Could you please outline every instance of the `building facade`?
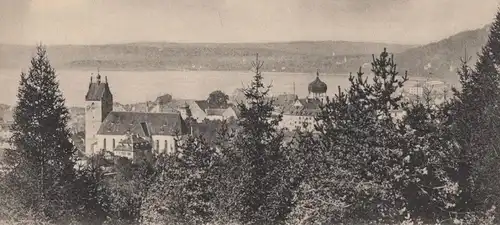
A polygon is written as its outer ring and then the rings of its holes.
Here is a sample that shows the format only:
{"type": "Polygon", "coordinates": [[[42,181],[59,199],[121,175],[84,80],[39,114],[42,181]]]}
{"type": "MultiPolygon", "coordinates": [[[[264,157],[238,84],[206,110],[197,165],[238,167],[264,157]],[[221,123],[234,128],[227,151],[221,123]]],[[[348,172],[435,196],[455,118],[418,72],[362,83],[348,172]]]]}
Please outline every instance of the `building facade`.
{"type": "Polygon", "coordinates": [[[300,130],[315,131],[315,124],[322,122],[320,121],[316,121],[316,116],[319,111],[320,113],[320,105],[325,101],[327,89],[327,84],[322,81],[319,77],[319,71],[316,74],[316,79],[308,85],[308,89],[309,95],[303,99],[299,99],[296,95],[296,99],[291,102],[289,98],[285,98],[282,104],[276,105],[274,109],[280,110],[282,114],[282,120],[279,124],[280,127],[286,129],[290,131],[296,130],[300,130]]]}
{"type": "Polygon", "coordinates": [[[101,81],[101,75],[98,73],[95,83],[91,77],[88,91],[85,97],[85,151],[86,155],[91,155],[95,152],[99,150],[97,140],[97,133],[101,126],[104,120],[107,116],[113,109],[113,96],[110,90],[109,85],[106,77],[104,82],[101,81]]]}
{"type": "Polygon", "coordinates": [[[91,80],[86,97],[85,122],[85,155],[91,155],[102,151],[115,153],[124,157],[133,157],[133,152],[138,148],[134,148],[130,137],[134,137],[138,140],[147,141],[153,150],[157,152],[171,152],[176,150],[177,145],[176,140],[188,133],[187,126],[180,113],[176,111],[160,109],[155,112],[119,111],[113,111],[113,97],[107,79],[103,83],[98,73],[96,83],[91,80]],[[123,149],[128,149],[132,151],[131,156],[123,149]],[[124,143],[128,140],[130,143],[124,143]]]}

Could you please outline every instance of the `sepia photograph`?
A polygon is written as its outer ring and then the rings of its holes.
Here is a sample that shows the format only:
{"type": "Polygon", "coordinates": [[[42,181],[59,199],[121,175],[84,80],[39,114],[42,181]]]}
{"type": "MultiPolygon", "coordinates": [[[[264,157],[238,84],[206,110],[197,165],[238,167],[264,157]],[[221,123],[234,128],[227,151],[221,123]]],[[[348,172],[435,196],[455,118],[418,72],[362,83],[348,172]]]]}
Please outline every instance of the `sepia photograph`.
{"type": "Polygon", "coordinates": [[[500,225],[500,158],[500,0],[117,0],[0,0],[0,225],[358,225],[500,225]]]}

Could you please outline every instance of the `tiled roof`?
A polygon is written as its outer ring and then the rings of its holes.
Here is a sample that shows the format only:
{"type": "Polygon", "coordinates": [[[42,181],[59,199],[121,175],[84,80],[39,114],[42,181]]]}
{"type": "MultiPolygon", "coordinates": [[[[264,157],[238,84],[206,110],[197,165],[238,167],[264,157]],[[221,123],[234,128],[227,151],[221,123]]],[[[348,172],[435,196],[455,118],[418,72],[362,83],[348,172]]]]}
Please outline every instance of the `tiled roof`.
{"type": "Polygon", "coordinates": [[[229,109],[227,108],[232,108],[236,113],[236,115],[239,115],[239,111],[235,105],[231,104],[229,104],[225,107],[220,107],[216,105],[210,104],[205,100],[199,100],[193,102],[198,105],[198,107],[204,111],[207,115],[218,115],[222,116],[225,111],[229,109]]]}
{"type": "Polygon", "coordinates": [[[88,101],[101,101],[105,94],[107,94],[112,95],[109,89],[109,87],[108,83],[91,83],[89,86],[89,88],[85,98],[87,102],[88,101]]]}
{"type": "Polygon", "coordinates": [[[119,145],[125,145],[135,143],[146,143],[150,142],[148,137],[141,137],[138,135],[133,134],[135,135],[130,135],[125,139],[124,139],[119,142],[119,145]]]}
{"type": "Polygon", "coordinates": [[[273,102],[273,105],[278,106],[286,106],[292,103],[297,99],[297,95],[293,94],[282,94],[272,98],[273,102]]]}
{"type": "Polygon", "coordinates": [[[285,108],[283,114],[287,115],[306,116],[314,116],[320,111],[320,107],[321,101],[316,99],[301,99],[297,100],[301,103],[301,106],[295,106],[292,104],[285,108]]]}
{"type": "Polygon", "coordinates": [[[125,151],[140,150],[150,150],[152,147],[152,145],[149,139],[150,138],[141,137],[137,135],[133,134],[135,135],[130,135],[125,139],[119,142],[118,146],[114,149],[120,151],[125,151]]]}
{"type": "Polygon", "coordinates": [[[153,106],[152,106],[149,112],[162,113],[179,113],[179,111],[173,108],[169,105],[167,104],[157,104],[153,106]]]}
{"type": "Polygon", "coordinates": [[[208,101],[204,100],[197,100],[199,101],[195,101],[195,105],[196,103],[203,111],[207,111],[205,110],[210,108],[214,109],[218,109],[220,107],[212,104],[209,104],[208,101]]]}
{"type": "Polygon", "coordinates": [[[155,113],[133,112],[116,112],[114,111],[109,113],[100,128],[97,134],[104,135],[123,135],[129,133],[137,134],[142,137],[147,137],[151,135],[164,135],[175,136],[177,131],[180,134],[187,134],[188,129],[184,121],[178,113],[155,113]]]}
{"type": "Polygon", "coordinates": [[[212,116],[223,116],[224,112],[228,109],[220,109],[222,108],[215,109],[209,108],[205,110],[207,115],[212,116]]]}
{"type": "Polygon", "coordinates": [[[304,107],[308,109],[319,109],[320,104],[321,106],[321,101],[317,99],[299,99],[300,102],[303,106],[304,107]]]}

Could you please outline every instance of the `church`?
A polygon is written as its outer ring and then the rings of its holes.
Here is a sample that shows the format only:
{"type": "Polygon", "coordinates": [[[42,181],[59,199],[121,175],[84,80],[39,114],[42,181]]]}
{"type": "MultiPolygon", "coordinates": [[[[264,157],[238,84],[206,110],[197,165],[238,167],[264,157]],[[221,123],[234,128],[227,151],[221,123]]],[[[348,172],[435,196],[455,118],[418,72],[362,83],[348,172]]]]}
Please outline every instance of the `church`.
{"type": "Polygon", "coordinates": [[[180,113],[176,112],[143,112],[113,111],[113,96],[106,76],[103,82],[100,74],[97,74],[95,82],[91,76],[87,93],[85,97],[85,154],[89,156],[103,151],[112,153],[115,155],[133,159],[136,154],[142,151],[148,150],[152,150],[158,153],[175,151],[177,147],[177,137],[188,134],[188,128],[180,113]]]}
{"type": "Polygon", "coordinates": [[[282,106],[281,110],[283,114],[281,123],[279,123],[280,127],[285,128],[289,130],[294,130],[298,129],[301,130],[304,128],[309,131],[314,131],[315,118],[316,114],[320,112],[320,105],[325,102],[327,90],[327,84],[319,78],[319,70],[316,74],[316,79],[308,85],[308,91],[309,95],[305,99],[300,99],[296,95],[294,101],[290,101],[282,106]]]}

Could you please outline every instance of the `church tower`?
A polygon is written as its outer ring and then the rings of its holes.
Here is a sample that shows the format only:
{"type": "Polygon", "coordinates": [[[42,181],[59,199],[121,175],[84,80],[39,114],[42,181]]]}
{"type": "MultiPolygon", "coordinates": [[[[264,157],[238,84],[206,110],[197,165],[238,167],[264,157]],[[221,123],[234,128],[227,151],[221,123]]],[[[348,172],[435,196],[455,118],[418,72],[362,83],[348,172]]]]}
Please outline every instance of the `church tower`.
{"type": "Polygon", "coordinates": [[[316,74],[316,78],[314,81],[309,84],[308,89],[309,94],[308,98],[313,99],[324,101],[324,100],[326,96],[327,88],[327,84],[320,80],[319,77],[319,69],[316,74]]]}
{"type": "Polygon", "coordinates": [[[92,75],[91,77],[88,91],[85,97],[85,155],[91,155],[97,152],[97,139],[96,135],[102,123],[106,117],[113,109],[113,97],[111,92],[107,80],[106,76],[104,82],[101,81],[101,76],[99,73],[96,77],[96,81],[94,83],[92,75]]]}

